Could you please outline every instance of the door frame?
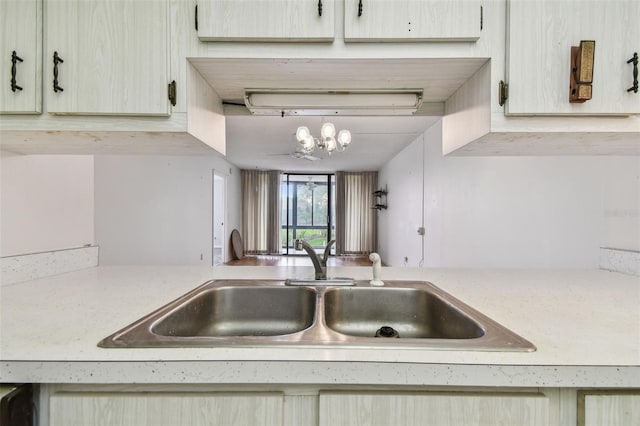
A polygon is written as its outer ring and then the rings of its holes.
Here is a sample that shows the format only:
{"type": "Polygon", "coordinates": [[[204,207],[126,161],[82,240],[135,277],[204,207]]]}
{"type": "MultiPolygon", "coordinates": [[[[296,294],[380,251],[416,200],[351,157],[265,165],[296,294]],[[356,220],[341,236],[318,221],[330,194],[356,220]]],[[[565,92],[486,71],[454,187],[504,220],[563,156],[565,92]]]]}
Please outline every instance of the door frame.
{"type": "Polygon", "coordinates": [[[211,221],[212,225],[211,234],[211,262],[212,266],[216,266],[224,264],[227,260],[226,228],[227,218],[227,175],[213,169],[212,172],[212,215],[211,221]],[[220,244],[222,261],[216,265],[216,249],[215,238],[217,226],[217,218],[218,210],[222,210],[221,215],[221,240],[220,244]],[[222,182],[222,198],[218,201],[222,204],[216,207],[216,179],[221,180],[222,182]]]}

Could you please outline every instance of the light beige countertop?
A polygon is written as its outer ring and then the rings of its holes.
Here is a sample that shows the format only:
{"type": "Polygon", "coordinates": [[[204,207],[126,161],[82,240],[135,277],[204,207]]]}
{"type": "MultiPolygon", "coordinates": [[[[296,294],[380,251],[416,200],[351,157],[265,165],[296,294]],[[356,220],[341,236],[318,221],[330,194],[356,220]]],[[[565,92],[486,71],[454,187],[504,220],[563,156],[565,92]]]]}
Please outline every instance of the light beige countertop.
{"type": "MultiPolygon", "coordinates": [[[[535,344],[536,352],[494,352],[411,349],[295,346],[281,347],[241,347],[108,349],[96,347],[100,340],[210,279],[277,279],[312,276],[312,267],[259,267],[109,266],[88,269],[0,287],[0,382],[69,383],[235,383],[356,384],[488,386],[603,387],[640,388],[640,277],[598,270],[490,270],[399,268],[382,268],[382,278],[388,280],[422,280],[429,281],[535,344]]],[[[330,268],[331,275],[370,279],[371,267],[330,268]]]]}

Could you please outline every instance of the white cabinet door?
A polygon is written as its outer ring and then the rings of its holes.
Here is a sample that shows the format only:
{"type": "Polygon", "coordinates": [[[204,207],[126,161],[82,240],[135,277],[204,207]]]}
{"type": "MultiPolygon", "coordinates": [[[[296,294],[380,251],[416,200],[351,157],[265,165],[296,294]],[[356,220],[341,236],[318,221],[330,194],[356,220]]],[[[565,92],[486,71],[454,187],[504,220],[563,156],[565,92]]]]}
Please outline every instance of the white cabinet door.
{"type": "Polygon", "coordinates": [[[501,394],[455,393],[441,394],[433,393],[356,393],[329,392],[320,394],[319,426],[383,425],[404,426],[452,426],[497,425],[548,426],[549,422],[549,400],[543,394],[501,394]]]}
{"type": "Polygon", "coordinates": [[[579,407],[583,405],[584,411],[579,416],[579,425],[584,426],[611,426],[640,425],[640,393],[615,394],[615,391],[608,394],[605,392],[600,394],[593,390],[593,394],[586,393],[579,396],[579,407]]]}
{"type": "Polygon", "coordinates": [[[198,37],[204,41],[331,41],[334,37],[334,0],[200,0],[197,7],[198,37]]]}
{"type": "Polygon", "coordinates": [[[0,0],[0,113],[41,113],[41,96],[42,92],[41,83],[42,52],[41,48],[42,8],[41,0],[0,0]]]}
{"type": "Polygon", "coordinates": [[[166,0],[46,0],[46,17],[47,29],[45,62],[47,71],[45,80],[47,108],[48,112],[62,114],[135,115],[169,115],[170,109],[167,91],[169,81],[168,22],[168,6],[166,0]],[[60,90],[54,90],[53,83],[56,73],[53,58],[55,52],[64,62],[57,64],[57,79],[60,90]]]}
{"type": "Polygon", "coordinates": [[[480,0],[345,0],[345,41],[455,41],[474,41],[480,38],[482,22],[482,12],[480,0]]]}
{"type": "Polygon", "coordinates": [[[640,113],[640,94],[626,91],[632,86],[632,66],[626,63],[636,52],[640,53],[640,0],[596,0],[581,2],[566,0],[509,0],[508,73],[509,95],[506,106],[507,114],[530,115],[563,114],[568,115],[632,114],[640,113]],[[595,40],[592,99],[582,103],[569,103],[570,63],[571,46],[579,46],[581,40],[595,40]]]}
{"type": "Polygon", "coordinates": [[[244,394],[198,393],[69,393],[61,392],[50,397],[50,426],[123,426],[127,425],[144,426],[198,426],[202,425],[239,426],[282,426],[283,396],[279,393],[248,393],[244,394]]]}

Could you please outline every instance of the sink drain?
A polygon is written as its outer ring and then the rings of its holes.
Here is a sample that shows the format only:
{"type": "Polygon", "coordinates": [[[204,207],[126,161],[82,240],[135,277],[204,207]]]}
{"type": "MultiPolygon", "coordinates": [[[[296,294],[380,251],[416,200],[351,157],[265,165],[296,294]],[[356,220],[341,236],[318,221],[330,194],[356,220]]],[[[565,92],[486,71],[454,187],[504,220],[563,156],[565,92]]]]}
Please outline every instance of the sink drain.
{"type": "Polygon", "coordinates": [[[382,337],[391,338],[395,337],[398,338],[400,337],[398,332],[393,328],[389,326],[383,326],[375,332],[375,337],[382,337]]]}

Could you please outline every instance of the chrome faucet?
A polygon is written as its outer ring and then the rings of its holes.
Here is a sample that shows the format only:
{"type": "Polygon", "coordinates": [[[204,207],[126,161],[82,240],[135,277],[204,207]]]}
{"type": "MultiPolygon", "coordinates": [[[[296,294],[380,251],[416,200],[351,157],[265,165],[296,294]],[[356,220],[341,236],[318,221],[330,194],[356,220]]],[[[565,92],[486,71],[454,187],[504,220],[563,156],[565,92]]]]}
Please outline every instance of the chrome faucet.
{"type": "Polygon", "coordinates": [[[324,255],[320,258],[311,245],[305,241],[300,239],[295,239],[295,249],[300,250],[304,249],[308,254],[312,261],[313,265],[315,269],[315,280],[327,280],[326,271],[326,264],[327,260],[330,255],[331,246],[336,242],[333,240],[329,241],[324,250],[324,255]]]}

